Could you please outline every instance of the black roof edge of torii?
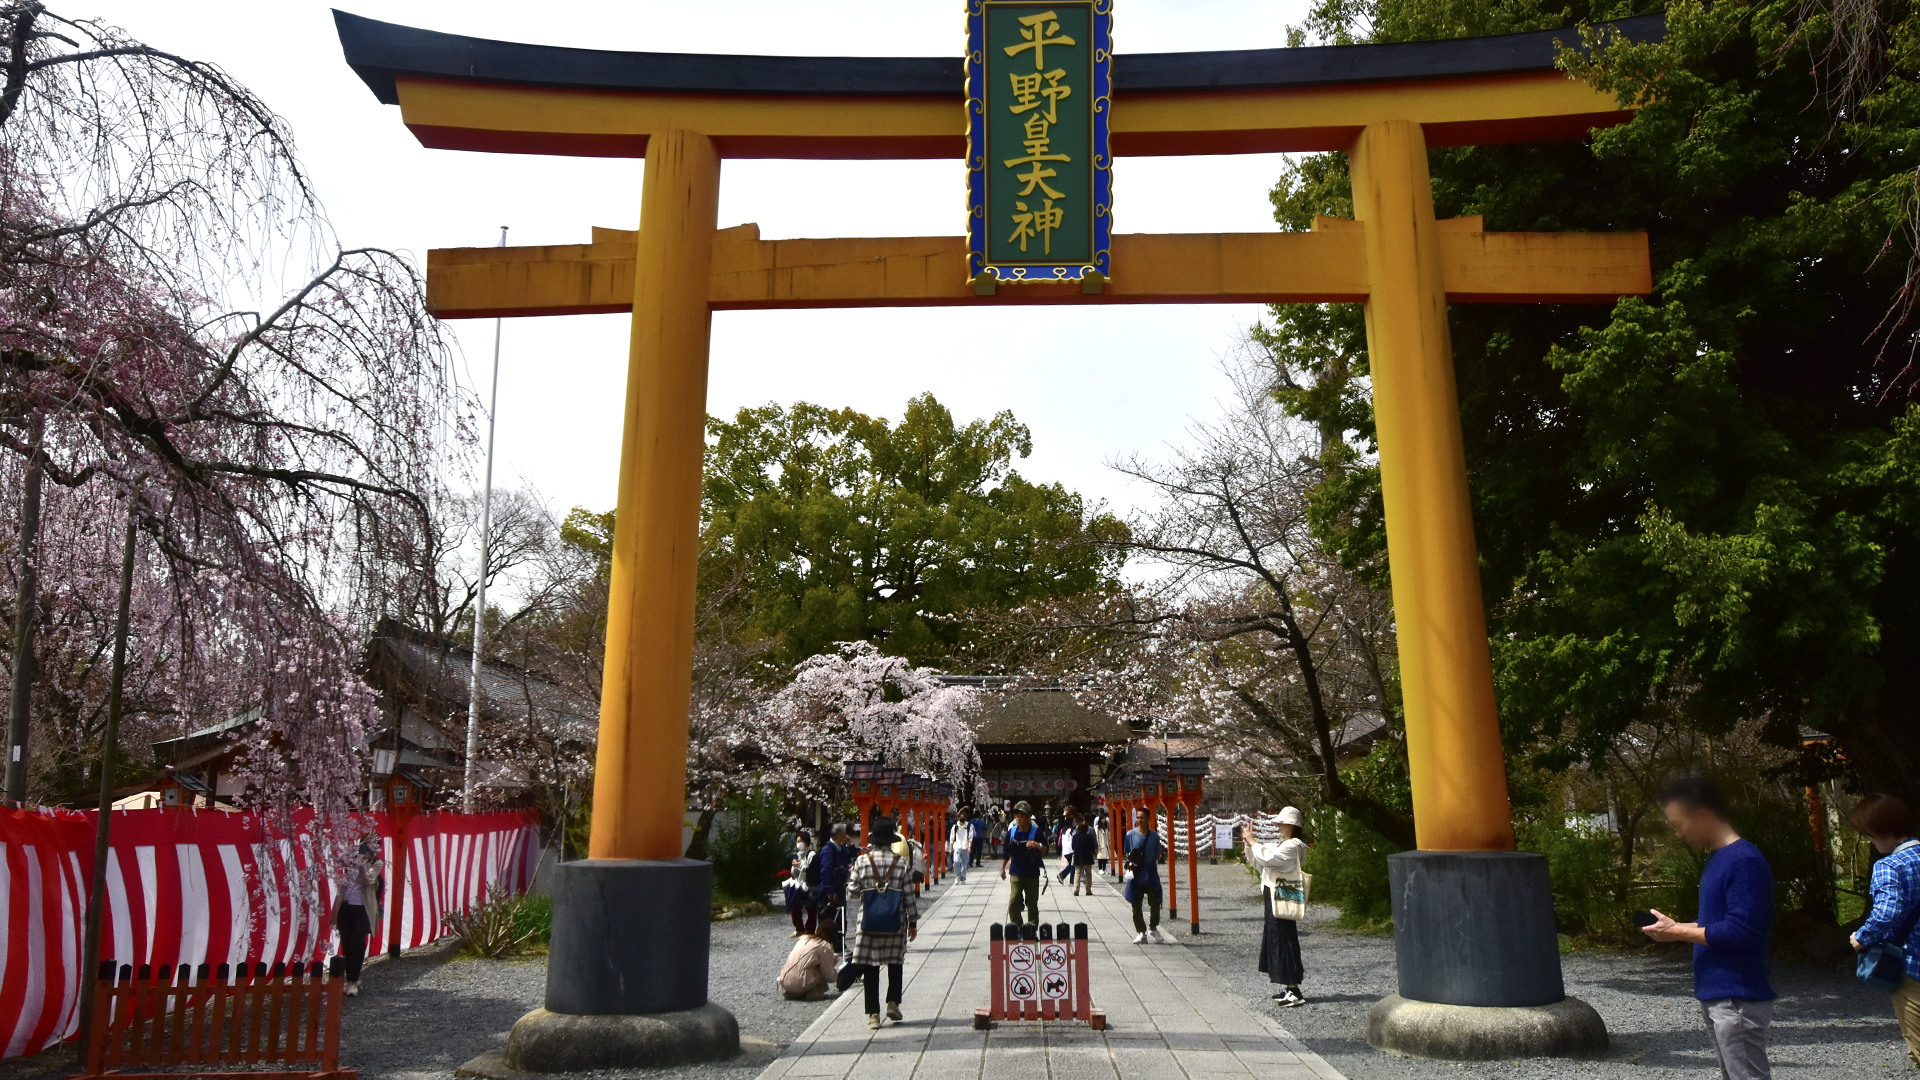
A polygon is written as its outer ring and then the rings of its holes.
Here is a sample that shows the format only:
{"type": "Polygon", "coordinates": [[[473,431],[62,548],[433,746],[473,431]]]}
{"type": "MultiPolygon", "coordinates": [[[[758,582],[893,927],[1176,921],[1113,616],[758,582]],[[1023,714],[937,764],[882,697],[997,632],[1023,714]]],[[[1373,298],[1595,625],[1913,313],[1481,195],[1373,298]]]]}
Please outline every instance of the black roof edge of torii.
{"type": "MultiPolygon", "coordinates": [[[[346,61],[384,104],[397,104],[397,75],[570,89],[673,93],[957,97],[964,89],[964,57],[791,57],[612,51],[514,43],[443,33],[374,20],[335,9],[333,13],[346,61]]],[[[1116,54],[1113,69],[1115,90],[1128,92],[1229,91],[1507,75],[1553,70],[1558,41],[1574,43],[1576,28],[1566,28],[1496,36],[1398,43],[1201,52],[1116,54]]],[[[1604,23],[1632,41],[1657,41],[1665,32],[1665,14],[1658,13],[1604,23]]]]}

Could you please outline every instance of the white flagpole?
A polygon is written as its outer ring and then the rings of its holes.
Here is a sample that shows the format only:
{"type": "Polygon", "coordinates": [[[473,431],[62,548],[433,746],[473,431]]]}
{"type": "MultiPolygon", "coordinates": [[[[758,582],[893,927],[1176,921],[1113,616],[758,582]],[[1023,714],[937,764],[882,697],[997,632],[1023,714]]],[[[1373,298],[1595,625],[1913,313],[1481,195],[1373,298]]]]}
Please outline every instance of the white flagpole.
{"type": "MultiPolygon", "coordinates": [[[[490,560],[490,514],[499,368],[503,319],[497,317],[488,418],[486,462],[484,475],[482,516],[480,530],[481,554],[476,592],[462,799],[462,813],[472,813],[478,739],[480,688],[484,626],[486,586],[490,560]]],[[[508,227],[501,226],[499,246],[505,248],[508,227]]]]}

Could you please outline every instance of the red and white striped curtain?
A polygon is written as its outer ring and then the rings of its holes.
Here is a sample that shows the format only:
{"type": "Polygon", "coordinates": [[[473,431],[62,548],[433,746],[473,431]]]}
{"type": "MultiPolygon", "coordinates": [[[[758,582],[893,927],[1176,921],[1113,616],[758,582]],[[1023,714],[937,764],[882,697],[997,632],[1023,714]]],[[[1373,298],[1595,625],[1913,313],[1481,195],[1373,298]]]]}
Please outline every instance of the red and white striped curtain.
{"type": "MultiPolygon", "coordinates": [[[[539,829],[531,816],[510,812],[483,814],[432,813],[415,818],[408,826],[401,941],[404,948],[415,948],[443,936],[445,915],[465,911],[480,903],[498,886],[516,894],[529,887],[540,857],[539,829]]],[[[393,857],[390,837],[386,857],[391,892],[393,857]]],[[[384,927],[377,936],[384,949],[384,927]]]]}
{"type": "MultiPolygon", "coordinates": [[[[112,823],[101,958],[132,965],[315,962],[337,953],[337,936],[329,921],[333,883],[307,873],[315,854],[301,814],[290,838],[271,833],[257,815],[156,809],[117,812],[112,823]]],[[[79,990],[86,981],[79,967],[87,884],[94,841],[93,812],[0,810],[0,991],[0,1058],[34,1053],[75,1033],[79,990]]],[[[404,838],[409,854],[402,910],[402,944],[413,948],[442,937],[445,914],[466,910],[496,886],[523,892],[537,867],[540,849],[536,817],[527,812],[474,815],[428,814],[413,819],[404,838]]],[[[385,814],[371,814],[366,825],[382,839],[389,886],[393,881],[393,830],[385,814]]],[[[385,950],[386,918],[369,943],[371,953],[385,950]]]]}

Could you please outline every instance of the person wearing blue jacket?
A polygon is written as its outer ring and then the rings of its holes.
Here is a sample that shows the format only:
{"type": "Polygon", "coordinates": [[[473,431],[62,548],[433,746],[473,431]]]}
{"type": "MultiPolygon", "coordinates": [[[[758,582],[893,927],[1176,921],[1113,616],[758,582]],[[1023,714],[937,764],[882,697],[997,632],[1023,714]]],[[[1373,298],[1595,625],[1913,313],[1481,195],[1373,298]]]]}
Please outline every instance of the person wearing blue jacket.
{"type": "Polygon", "coordinates": [[[1882,856],[1873,866],[1870,889],[1872,908],[1861,927],[1851,936],[1854,949],[1862,951],[1875,944],[1890,942],[1901,945],[1905,953],[1905,973],[1890,998],[1913,1064],[1920,1067],[1920,918],[1915,918],[1920,902],[1920,823],[1905,802],[1885,794],[1870,794],[1862,798],[1850,814],[1850,821],[1882,856]]]}
{"type": "Polygon", "coordinates": [[[1776,997],[1769,980],[1767,964],[1773,901],[1773,882],[1768,862],[1756,846],[1739,837],[1729,822],[1723,798],[1713,782],[1693,776],[1672,782],[1658,798],[1667,819],[1683,842],[1709,853],[1700,883],[1698,920],[1681,924],[1655,909],[1653,922],[1642,930],[1655,941],[1682,941],[1694,944],[1695,996],[1700,1002],[1725,1080],[1771,1080],[1766,1040],[1776,997]]]}
{"type": "Polygon", "coordinates": [[[1162,898],[1158,865],[1164,851],[1152,813],[1138,810],[1138,827],[1125,835],[1123,843],[1123,857],[1128,876],[1124,893],[1131,906],[1136,935],[1132,939],[1133,943],[1165,943],[1165,939],[1158,929],[1162,898]],[[1143,900],[1149,904],[1150,918],[1143,918],[1142,909],[1143,900]]]}
{"type": "Polygon", "coordinates": [[[844,914],[847,884],[853,862],[861,852],[851,841],[847,824],[837,823],[832,826],[829,840],[818,856],[820,885],[826,894],[822,908],[835,910],[837,928],[831,941],[837,953],[841,950],[846,921],[844,914]]]}

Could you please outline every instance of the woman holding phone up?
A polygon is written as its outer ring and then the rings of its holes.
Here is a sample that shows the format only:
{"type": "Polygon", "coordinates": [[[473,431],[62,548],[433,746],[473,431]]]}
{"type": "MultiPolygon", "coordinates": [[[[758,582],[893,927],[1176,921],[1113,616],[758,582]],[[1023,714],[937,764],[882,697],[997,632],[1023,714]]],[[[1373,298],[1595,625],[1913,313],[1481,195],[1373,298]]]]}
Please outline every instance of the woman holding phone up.
{"type": "Polygon", "coordinates": [[[1286,1009],[1307,1003],[1299,985],[1305,977],[1296,918],[1276,916],[1276,892],[1282,892],[1282,907],[1304,915],[1304,878],[1301,861],[1308,846],[1297,835],[1303,822],[1302,811],[1288,805],[1279,814],[1280,842],[1267,844],[1256,840],[1250,818],[1243,830],[1249,861],[1260,870],[1263,889],[1263,935],[1258,970],[1269,975],[1270,982],[1284,988],[1271,996],[1278,1006],[1286,1009]],[[1298,906],[1286,902],[1295,889],[1298,893],[1298,906]]]}

